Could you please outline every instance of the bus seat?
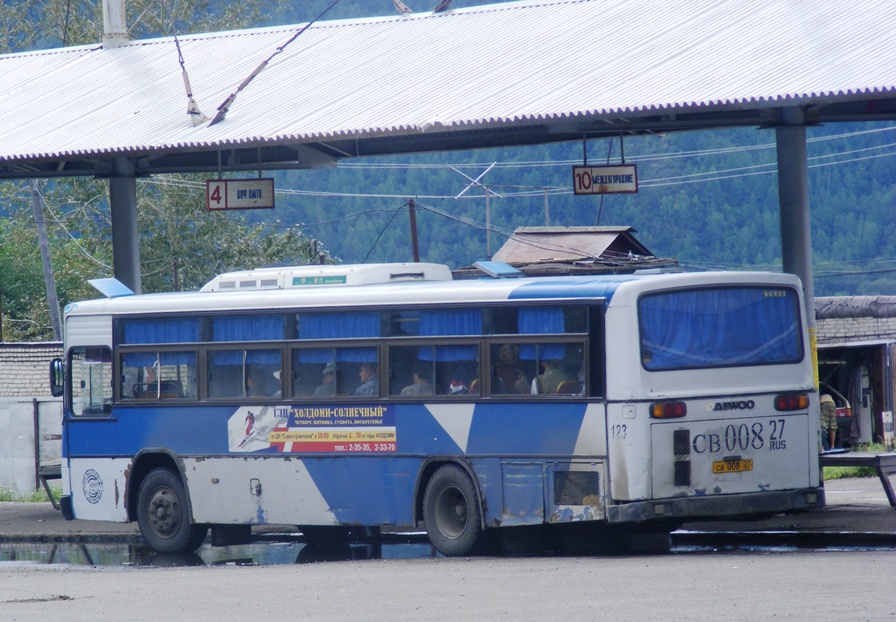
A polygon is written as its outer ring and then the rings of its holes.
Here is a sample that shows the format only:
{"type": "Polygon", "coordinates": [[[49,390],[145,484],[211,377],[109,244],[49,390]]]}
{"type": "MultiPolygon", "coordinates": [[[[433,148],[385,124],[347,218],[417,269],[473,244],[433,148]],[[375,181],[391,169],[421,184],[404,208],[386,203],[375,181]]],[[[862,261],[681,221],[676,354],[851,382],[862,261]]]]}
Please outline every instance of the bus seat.
{"type": "Polygon", "coordinates": [[[159,392],[158,398],[162,399],[170,399],[183,397],[183,391],[180,381],[160,381],[159,392]]]}
{"type": "Polygon", "coordinates": [[[477,378],[472,380],[469,386],[468,390],[468,394],[479,394],[480,390],[479,385],[479,379],[477,378]]]}
{"type": "Polygon", "coordinates": [[[558,394],[579,394],[581,391],[580,383],[576,381],[564,381],[559,384],[555,393],[558,394]]]}
{"type": "Polygon", "coordinates": [[[133,390],[133,396],[137,399],[172,399],[184,397],[180,381],[163,381],[157,386],[156,382],[140,383],[135,383],[133,390]]]}

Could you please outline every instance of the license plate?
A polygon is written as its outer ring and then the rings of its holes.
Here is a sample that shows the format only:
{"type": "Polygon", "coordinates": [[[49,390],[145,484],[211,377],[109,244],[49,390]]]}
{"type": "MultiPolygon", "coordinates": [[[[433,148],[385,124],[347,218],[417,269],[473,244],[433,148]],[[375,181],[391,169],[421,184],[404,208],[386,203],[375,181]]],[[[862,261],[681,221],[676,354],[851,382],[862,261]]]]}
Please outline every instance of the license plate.
{"type": "Polygon", "coordinates": [[[732,473],[752,471],[753,469],[753,459],[739,459],[735,460],[717,461],[712,464],[713,473],[718,474],[732,473]]]}

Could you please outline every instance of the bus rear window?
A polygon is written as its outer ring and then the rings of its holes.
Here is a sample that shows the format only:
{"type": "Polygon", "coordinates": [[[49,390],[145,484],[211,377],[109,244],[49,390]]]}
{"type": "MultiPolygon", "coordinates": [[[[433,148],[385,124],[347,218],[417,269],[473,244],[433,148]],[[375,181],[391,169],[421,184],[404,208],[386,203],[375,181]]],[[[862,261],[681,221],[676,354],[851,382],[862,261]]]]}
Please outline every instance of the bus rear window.
{"type": "Polygon", "coordinates": [[[802,360],[803,349],[798,295],[793,289],[766,287],[730,287],[718,289],[698,289],[663,292],[642,296],[638,302],[641,354],[644,368],[650,371],[795,363],[802,360]]]}

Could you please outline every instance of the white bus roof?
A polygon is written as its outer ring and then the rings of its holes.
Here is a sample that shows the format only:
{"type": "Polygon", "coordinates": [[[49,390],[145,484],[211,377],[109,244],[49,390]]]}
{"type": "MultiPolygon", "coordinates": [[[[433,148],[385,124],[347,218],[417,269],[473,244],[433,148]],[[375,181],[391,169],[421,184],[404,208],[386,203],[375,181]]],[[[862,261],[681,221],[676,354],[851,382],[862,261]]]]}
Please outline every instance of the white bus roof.
{"type": "MultiPolygon", "coordinates": [[[[719,284],[749,284],[779,286],[799,286],[798,278],[790,274],[766,272],[700,272],[696,273],[557,276],[512,278],[487,278],[467,280],[417,280],[399,279],[388,282],[359,285],[296,286],[283,288],[263,287],[239,287],[214,290],[208,284],[200,291],[136,295],[72,303],[66,309],[66,314],[92,314],[183,313],[225,311],[260,311],[297,308],[322,308],[379,306],[471,304],[513,300],[613,299],[614,304],[624,290],[624,300],[633,302],[641,292],[663,289],[719,284]]],[[[262,271],[246,271],[260,280],[262,271]]]]}

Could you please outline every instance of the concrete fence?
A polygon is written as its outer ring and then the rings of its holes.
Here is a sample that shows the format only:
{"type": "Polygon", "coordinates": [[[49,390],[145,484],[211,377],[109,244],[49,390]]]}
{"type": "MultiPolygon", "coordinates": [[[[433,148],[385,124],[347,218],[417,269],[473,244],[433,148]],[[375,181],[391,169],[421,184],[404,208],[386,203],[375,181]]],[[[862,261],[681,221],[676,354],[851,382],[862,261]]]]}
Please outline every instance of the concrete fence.
{"type": "Polygon", "coordinates": [[[61,457],[62,405],[61,398],[44,397],[38,398],[12,398],[0,397],[0,441],[0,488],[19,496],[26,496],[39,488],[38,470],[41,465],[59,464],[61,457]]]}

